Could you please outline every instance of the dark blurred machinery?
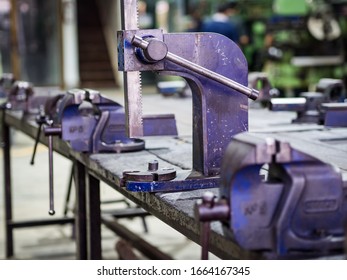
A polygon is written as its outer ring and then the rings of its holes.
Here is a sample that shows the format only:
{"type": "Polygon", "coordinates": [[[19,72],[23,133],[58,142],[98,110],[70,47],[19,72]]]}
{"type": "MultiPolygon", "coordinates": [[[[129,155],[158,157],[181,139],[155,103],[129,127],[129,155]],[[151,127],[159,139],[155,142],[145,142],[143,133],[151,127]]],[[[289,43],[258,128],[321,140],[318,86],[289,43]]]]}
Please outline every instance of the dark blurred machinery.
{"type": "Polygon", "coordinates": [[[34,110],[38,110],[34,103],[37,103],[37,97],[34,93],[33,87],[31,83],[24,81],[15,81],[11,79],[9,82],[5,77],[3,81],[4,85],[3,92],[6,97],[6,101],[0,106],[4,109],[18,111],[22,111],[26,114],[31,114],[29,113],[35,114],[34,110]]]}
{"type": "Polygon", "coordinates": [[[344,116],[341,114],[344,108],[346,108],[347,103],[345,103],[346,99],[346,89],[342,80],[324,78],[319,81],[316,87],[316,92],[304,92],[300,94],[300,97],[292,98],[272,98],[269,102],[269,109],[273,111],[293,111],[297,113],[297,118],[292,121],[295,123],[308,123],[325,124],[329,126],[333,125],[337,126],[339,122],[341,124],[346,123],[347,111],[346,111],[344,116]],[[335,112],[339,112],[338,116],[335,112]]]}
{"type": "Polygon", "coordinates": [[[11,73],[3,73],[0,79],[0,98],[6,98],[9,96],[9,92],[11,88],[15,81],[14,75],[11,73]]]}
{"type": "Polygon", "coordinates": [[[329,1],[317,0],[308,2],[301,0],[292,1],[284,0],[276,0],[273,5],[273,14],[269,19],[267,23],[267,32],[265,46],[268,51],[268,57],[266,61],[264,70],[269,74],[271,81],[276,88],[280,89],[283,95],[290,96],[296,95],[299,91],[307,91],[323,77],[330,77],[344,80],[346,76],[346,59],[344,53],[344,47],[347,34],[345,27],[345,16],[342,12],[346,6],[346,1],[329,1]]]}

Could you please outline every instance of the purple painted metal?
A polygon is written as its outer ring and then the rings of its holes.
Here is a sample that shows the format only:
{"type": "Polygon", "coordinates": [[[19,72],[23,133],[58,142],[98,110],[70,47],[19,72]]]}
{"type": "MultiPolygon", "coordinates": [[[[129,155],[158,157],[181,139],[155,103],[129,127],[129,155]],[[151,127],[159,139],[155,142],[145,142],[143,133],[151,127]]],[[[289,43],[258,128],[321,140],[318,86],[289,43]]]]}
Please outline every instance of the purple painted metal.
{"type": "MultiPolygon", "coordinates": [[[[345,235],[345,224],[347,216],[347,183],[343,181],[341,172],[336,167],[323,162],[308,154],[292,147],[286,142],[276,140],[265,135],[246,133],[241,133],[233,138],[225,154],[221,174],[221,187],[219,200],[208,194],[204,195],[203,200],[195,206],[195,215],[205,226],[204,230],[208,232],[207,222],[221,220],[225,225],[224,229],[226,234],[231,234],[236,241],[245,249],[263,252],[264,256],[272,258],[310,258],[340,253],[344,251],[345,235]]],[[[203,257],[206,257],[208,242],[203,238],[203,257]]],[[[202,237],[206,236],[206,232],[202,232],[202,237]]]]}
{"type": "Polygon", "coordinates": [[[127,181],[146,182],[166,181],[173,180],[176,176],[176,170],[172,168],[165,168],[159,169],[159,165],[158,161],[154,160],[155,161],[148,162],[148,169],[145,171],[124,171],[123,174],[123,180],[127,181]]]}
{"type": "MultiPolygon", "coordinates": [[[[62,139],[68,141],[72,148],[77,151],[94,153],[103,152],[125,152],[136,151],[144,149],[144,141],[139,139],[132,139],[127,137],[126,133],[124,108],[119,104],[105,97],[98,92],[93,90],[86,90],[77,89],[70,90],[67,94],[52,98],[48,103],[45,109],[50,114],[54,124],[61,127],[61,135],[62,139]]],[[[162,119],[155,116],[150,116],[146,119],[145,126],[145,135],[152,132],[158,135],[177,135],[177,129],[175,119],[173,115],[165,115],[162,119]],[[153,119],[157,127],[153,130],[153,119]]]]}
{"type": "Polygon", "coordinates": [[[144,142],[141,140],[127,138],[125,134],[125,120],[123,107],[117,103],[103,96],[99,92],[92,90],[84,90],[76,89],[70,90],[67,94],[62,95],[58,98],[53,98],[46,107],[47,111],[56,113],[51,116],[55,127],[59,127],[62,139],[69,142],[72,148],[77,151],[94,153],[101,152],[111,152],[134,151],[144,149],[144,142]]]}
{"type": "Polygon", "coordinates": [[[202,250],[201,259],[205,260],[208,259],[208,254],[210,227],[210,222],[217,220],[224,220],[228,219],[229,215],[229,207],[225,200],[217,201],[214,194],[210,192],[207,192],[203,195],[201,203],[197,203],[194,210],[195,212],[195,217],[202,222],[201,227],[201,244],[202,250]]]}
{"type": "Polygon", "coordinates": [[[248,98],[237,91],[214,80],[167,59],[154,63],[148,63],[136,55],[137,51],[131,43],[135,35],[144,38],[155,38],[165,43],[169,53],[214,72],[218,75],[241,84],[242,88],[246,88],[248,69],[246,59],[237,45],[222,35],[210,33],[194,33],[164,34],[159,30],[127,30],[119,32],[119,69],[123,71],[154,71],[164,75],[177,75],[186,79],[193,92],[193,169],[207,177],[219,175],[222,156],[231,138],[238,133],[248,130],[248,98]]]}
{"type": "Polygon", "coordinates": [[[292,255],[311,256],[329,255],[343,250],[344,238],[344,226],[347,216],[346,184],[343,182],[341,172],[332,165],[320,161],[312,156],[292,147],[287,143],[263,136],[244,133],[235,137],[229,145],[224,158],[221,179],[221,196],[229,202],[229,218],[224,220],[232,231],[238,243],[246,249],[269,252],[282,257],[288,257],[292,255]],[[260,175],[265,166],[265,176],[260,175]]]}
{"type": "Polygon", "coordinates": [[[322,109],[324,113],[325,117],[324,121],[324,125],[328,127],[347,127],[347,103],[326,103],[322,104],[322,109]]]}

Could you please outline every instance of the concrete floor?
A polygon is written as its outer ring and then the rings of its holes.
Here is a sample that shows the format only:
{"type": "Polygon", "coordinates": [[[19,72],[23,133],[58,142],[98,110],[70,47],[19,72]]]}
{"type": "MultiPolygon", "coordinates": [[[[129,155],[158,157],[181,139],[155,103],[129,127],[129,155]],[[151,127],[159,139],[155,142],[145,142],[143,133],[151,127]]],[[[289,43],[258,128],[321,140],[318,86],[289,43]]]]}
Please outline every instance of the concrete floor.
{"type": "MultiPolygon", "coordinates": [[[[33,140],[19,132],[13,131],[12,162],[13,197],[13,213],[15,221],[30,220],[44,218],[48,218],[48,149],[41,144],[38,148],[34,167],[29,164],[33,146],[33,140]]],[[[72,237],[72,229],[70,225],[63,226],[52,226],[16,229],[14,233],[15,259],[75,259],[75,245],[72,237]]],[[[139,234],[145,239],[176,259],[199,259],[201,250],[200,246],[191,241],[156,218],[149,215],[146,219],[150,233],[144,234],[141,218],[127,219],[121,219],[120,223],[124,224],[133,231],[139,234]]],[[[143,105],[145,113],[175,113],[179,132],[180,135],[191,135],[191,98],[179,98],[178,96],[164,97],[156,93],[155,88],[146,88],[144,92],[143,105]]],[[[67,159],[55,154],[54,159],[54,173],[56,216],[61,216],[64,210],[64,203],[71,164],[67,159]]],[[[118,238],[103,226],[102,235],[103,259],[118,259],[117,252],[113,249],[118,238]]],[[[4,222],[3,179],[1,175],[0,192],[0,259],[5,259],[4,222]]],[[[101,184],[101,198],[108,200],[122,197],[106,185],[101,184]]],[[[100,91],[107,96],[123,104],[123,92],[108,89],[100,91]]],[[[3,154],[0,150],[0,167],[1,173],[3,168],[3,154]]],[[[217,259],[214,255],[210,255],[212,259],[217,259]]]]}

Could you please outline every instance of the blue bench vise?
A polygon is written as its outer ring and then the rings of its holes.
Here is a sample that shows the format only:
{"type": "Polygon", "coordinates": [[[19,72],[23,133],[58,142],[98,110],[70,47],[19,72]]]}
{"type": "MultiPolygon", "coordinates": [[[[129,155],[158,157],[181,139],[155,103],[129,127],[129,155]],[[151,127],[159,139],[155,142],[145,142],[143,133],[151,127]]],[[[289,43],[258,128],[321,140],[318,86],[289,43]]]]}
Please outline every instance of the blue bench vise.
{"type": "MultiPolygon", "coordinates": [[[[48,136],[50,180],[50,214],[54,215],[53,198],[53,136],[59,136],[62,140],[66,141],[74,151],[89,153],[111,153],[132,152],[144,149],[145,145],[144,140],[135,138],[128,138],[126,134],[124,107],[102,95],[97,91],[89,89],[73,89],[62,95],[53,97],[46,103],[44,115],[39,116],[38,120],[44,125],[44,134],[48,136]]],[[[166,115],[162,118],[156,118],[156,116],[151,116],[146,123],[145,128],[145,133],[154,133],[157,135],[177,135],[176,123],[173,115],[166,115]]]]}
{"type": "MultiPolygon", "coordinates": [[[[347,218],[347,181],[340,169],[298,149],[293,147],[286,141],[281,141],[265,135],[259,135],[248,133],[241,133],[232,140],[225,154],[221,175],[220,197],[217,201],[212,193],[205,194],[202,202],[196,205],[195,209],[197,218],[205,223],[216,220],[222,221],[224,225],[224,233],[234,239],[242,248],[260,253],[269,258],[314,258],[342,253],[344,249],[345,235],[345,229],[347,218]]],[[[203,258],[207,258],[208,229],[203,234],[203,258]]]]}

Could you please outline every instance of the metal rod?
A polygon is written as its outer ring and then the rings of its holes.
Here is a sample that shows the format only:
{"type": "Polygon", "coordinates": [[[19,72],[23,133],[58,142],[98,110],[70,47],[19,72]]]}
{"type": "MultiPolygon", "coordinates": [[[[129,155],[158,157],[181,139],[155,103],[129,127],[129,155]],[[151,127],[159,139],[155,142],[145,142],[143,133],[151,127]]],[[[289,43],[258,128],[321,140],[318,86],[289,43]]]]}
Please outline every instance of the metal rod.
{"type": "Polygon", "coordinates": [[[9,223],[9,227],[10,227],[13,229],[25,228],[30,227],[43,226],[58,225],[62,225],[74,223],[74,218],[57,218],[57,219],[37,220],[18,221],[9,223]]]}
{"type": "Polygon", "coordinates": [[[202,248],[201,257],[202,260],[206,260],[208,259],[209,245],[210,227],[210,222],[203,222],[201,225],[201,244],[202,248]]]}
{"type": "Polygon", "coordinates": [[[117,242],[115,248],[119,256],[119,259],[122,260],[137,260],[139,259],[133,251],[133,247],[127,242],[125,240],[121,240],[117,242]]]}
{"type": "Polygon", "coordinates": [[[73,179],[74,175],[74,165],[72,165],[69,179],[67,192],[66,195],[64,211],[64,217],[66,217],[69,209],[69,204],[71,195],[73,179]]]}
{"type": "MultiPolygon", "coordinates": [[[[245,95],[252,100],[256,100],[259,94],[257,90],[247,87],[241,84],[226,77],[208,69],[192,62],[174,54],[170,52],[167,52],[166,59],[176,64],[188,69],[201,75],[205,77],[218,82],[239,92],[245,95]]],[[[144,50],[148,47],[149,43],[138,36],[134,35],[132,42],[133,45],[140,48],[144,50]]]]}
{"type": "Polygon", "coordinates": [[[41,130],[42,124],[40,124],[38,128],[38,130],[35,141],[33,152],[30,163],[32,165],[34,165],[34,161],[36,154],[37,148],[39,141],[39,139],[41,134],[41,130]]]}
{"type": "Polygon", "coordinates": [[[76,204],[75,221],[76,237],[77,255],[77,259],[82,260],[86,260],[88,256],[87,253],[88,249],[87,248],[87,228],[86,215],[87,217],[86,210],[86,173],[85,166],[77,160],[74,160],[74,177],[76,196],[76,204]]]}
{"type": "MultiPolygon", "coordinates": [[[[139,71],[133,71],[131,72],[124,72],[123,77],[124,81],[125,103],[127,131],[128,137],[143,137],[142,108],[141,83],[141,77],[139,71]]],[[[121,10],[121,26],[122,30],[134,30],[139,28],[138,23],[138,17],[137,0],[120,0],[121,10]]]]}
{"type": "Polygon", "coordinates": [[[153,260],[169,260],[173,258],[166,254],[155,247],[122,225],[118,223],[116,219],[109,215],[102,215],[101,217],[102,223],[120,237],[124,239],[129,242],[132,246],[141,252],[146,256],[153,260]]]}
{"type": "Polygon", "coordinates": [[[54,188],[53,165],[53,136],[51,135],[48,136],[49,152],[49,215],[53,215],[55,214],[54,205],[54,188]]]}
{"type": "Polygon", "coordinates": [[[101,238],[101,222],[100,199],[100,181],[93,176],[87,173],[86,196],[86,211],[87,217],[86,215],[87,229],[87,237],[88,259],[93,260],[98,260],[102,259],[101,238]]]}

